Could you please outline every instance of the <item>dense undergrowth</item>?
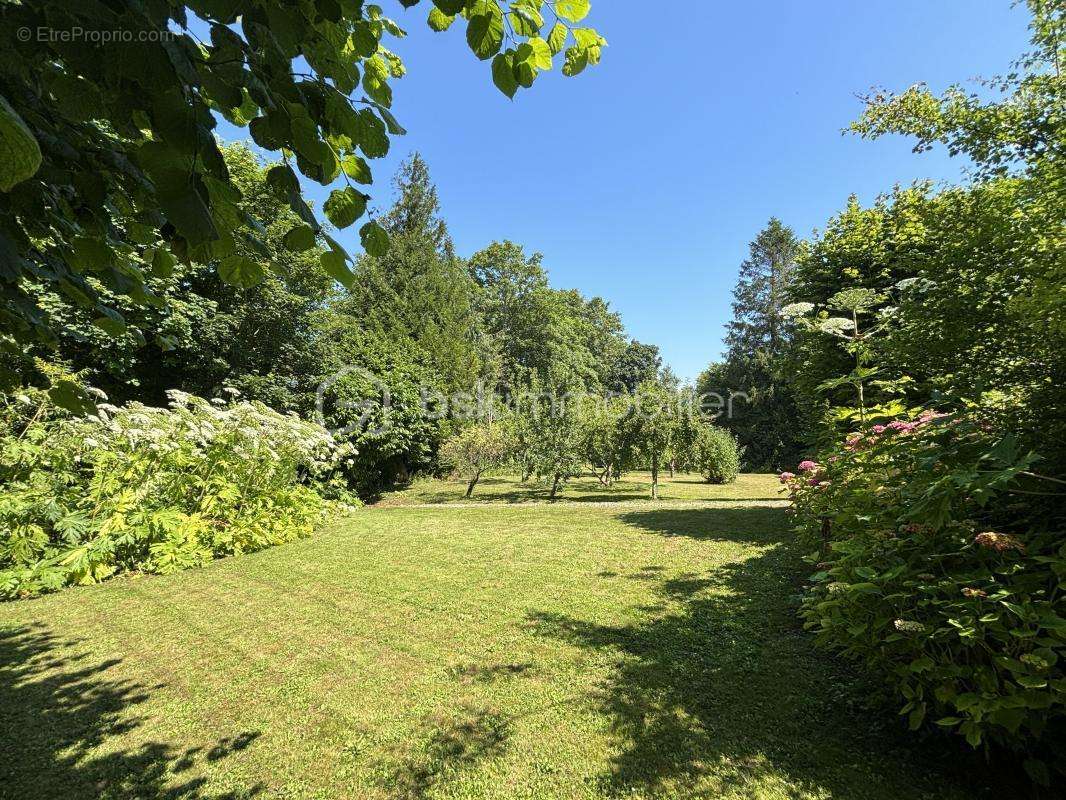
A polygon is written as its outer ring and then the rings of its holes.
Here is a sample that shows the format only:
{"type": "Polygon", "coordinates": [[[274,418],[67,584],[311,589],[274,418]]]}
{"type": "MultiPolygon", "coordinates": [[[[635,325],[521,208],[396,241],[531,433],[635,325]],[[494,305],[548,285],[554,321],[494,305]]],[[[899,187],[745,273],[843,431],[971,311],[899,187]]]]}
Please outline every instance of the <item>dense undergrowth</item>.
{"type": "Polygon", "coordinates": [[[210,401],[173,390],[168,409],[132,403],[120,408],[101,403],[93,415],[77,417],[54,408],[45,393],[29,391],[11,399],[3,411],[4,432],[0,442],[0,477],[5,489],[0,501],[0,598],[24,597],[74,584],[92,583],[119,572],[137,571],[166,573],[203,564],[217,557],[250,552],[308,535],[335,498],[348,498],[344,490],[329,484],[337,464],[350,454],[317,425],[276,412],[259,403],[238,401],[235,393],[210,401]]]}
{"type": "Polygon", "coordinates": [[[1031,776],[1041,784],[1060,779],[1066,765],[1066,598],[1066,533],[1053,501],[1060,481],[1040,475],[1036,456],[977,416],[926,413],[850,435],[843,444],[781,476],[792,494],[798,529],[804,541],[821,551],[801,613],[820,643],[861,662],[888,681],[913,729],[930,722],[962,735],[971,746],[1003,746],[1018,752],[1031,776]]]}

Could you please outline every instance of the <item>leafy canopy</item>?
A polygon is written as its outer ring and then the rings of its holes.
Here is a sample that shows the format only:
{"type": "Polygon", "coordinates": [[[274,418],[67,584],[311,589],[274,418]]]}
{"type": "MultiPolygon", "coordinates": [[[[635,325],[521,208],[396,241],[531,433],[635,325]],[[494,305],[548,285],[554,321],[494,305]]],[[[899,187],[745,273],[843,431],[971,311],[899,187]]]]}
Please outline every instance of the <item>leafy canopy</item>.
{"type": "MultiPolygon", "coordinates": [[[[244,208],[213,132],[218,116],[247,130],[257,145],[285,157],[266,177],[271,188],[301,219],[285,242],[295,250],[307,249],[322,226],[301,195],[297,173],[326,186],[343,181],[324,207],[327,218],[338,228],[356,224],[365,214],[368,198],[351,184],[372,181],[366,160],[386,155],[391,137],[405,132],[391,112],[393,80],[405,74],[404,64],[385,44],[406,34],[379,6],[356,0],[287,1],[222,0],[86,3],[37,0],[0,6],[0,36],[10,45],[0,68],[0,334],[8,351],[35,339],[55,341],[55,324],[23,286],[24,280],[46,281],[78,305],[92,310],[104,331],[121,334],[127,322],[106,293],[121,294],[144,306],[163,302],[146,283],[160,260],[217,264],[222,280],[244,287],[263,279],[269,254],[261,224],[244,208]],[[38,29],[124,32],[112,42],[88,42],[64,36],[21,42],[17,31],[38,29]],[[204,42],[191,32],[199,19],[210,33],[204,42]]],[[[468,42],[479,59],[494,59],[492,78],[510,95],[531,84],[565,48],[563,73],[572,75],[599,59],[604,40],[591,29],[574,27],[590,11],[587,0],[517,0],[505,7],[496,0],[434,0],[429,26],[441,30],[460,17],[466,24],[468,42]]],[[[348,286],[352,281],[349,255],[328,235],[320,263],[327,273],[348,286]]],[[[361,243],[370,254],[382,255],[388,239],[378,224],[369,220],[360,226],[361,243]]],[[[405,9],[419,0],[400,0],[405,9]]]]}

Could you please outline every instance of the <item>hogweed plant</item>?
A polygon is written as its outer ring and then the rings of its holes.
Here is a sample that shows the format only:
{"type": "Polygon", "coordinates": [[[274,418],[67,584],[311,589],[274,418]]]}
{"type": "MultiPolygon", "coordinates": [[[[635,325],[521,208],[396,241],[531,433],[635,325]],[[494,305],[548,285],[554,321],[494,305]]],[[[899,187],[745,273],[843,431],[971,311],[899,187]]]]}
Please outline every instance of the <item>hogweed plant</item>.
{"type": "Polygon", "coordinates": [[[868,416],[868,408],[865,388],[868,381],[877,375],[879,371],[870,366],[873,354],[871,342],[880,330],[881,322],[876,322],[867,327],[863,318],[872,313],[885,299],[883,294],[867,288],[850,288],[837,293],[828,299],[823,310],[813,315],[816,309],[815,304],[803,302],[791,304],[782,310],[784,316],[793,320],[798,324],[836,338],[853,359],[854,365],[850,373],[823,382],[817,389],[827,392],[843,386],[853,386],[856,393],[856,409],[860,423],[865,426],[868,416]],[[843,313],[847,316],[830,316],[830,312],[843,313]]]}
{"type": "Polygon", "coordinates": [[[273,411],[262,404],[240,401],[236,390],[227,390],[228,397],[207,400],[177,391],[169,392],[169,408],[157,408],[135,403],[120,408],[101,402],[93,415],[73,417],[56,410],[44,393],[25,393],[9,406],[7,434],[0,443],[0,471],[6,489],[0,501],[0,597],[27,596],[71,585],[96,582],[116,573],[134,571],[167,573],[204,564],[215,558],[249,552],[309,535],[337,494],[330,483],[334,470],[352,454],[319,425],[273,411]]]}

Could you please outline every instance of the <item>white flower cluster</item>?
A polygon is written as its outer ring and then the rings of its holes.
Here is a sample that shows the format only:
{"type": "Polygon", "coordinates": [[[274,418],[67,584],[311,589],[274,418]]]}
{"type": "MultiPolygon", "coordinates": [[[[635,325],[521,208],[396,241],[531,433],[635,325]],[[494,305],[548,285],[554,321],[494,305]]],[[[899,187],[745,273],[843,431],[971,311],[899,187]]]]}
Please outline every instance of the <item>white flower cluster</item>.
{"type": "Polygon", "coordinates": [[[216,398],[209,401],[182,391],[170,390],[168,409],[133,403],[123,407],[100,403],[98,415],[71,421],[69,425],[85,447],[127,459],[148,454],[193,472],[223,463],[230,469],[254,469],[257,482],[269,482],[273,477],[290,476],[297,473],[317,477],[325,474],[355,453],[350,443],[337,443],[324,427],[291,414],[281,414],[259,403],[239,401],[237,390],[225,390],[233,398],[228,401],[216,398]]]}

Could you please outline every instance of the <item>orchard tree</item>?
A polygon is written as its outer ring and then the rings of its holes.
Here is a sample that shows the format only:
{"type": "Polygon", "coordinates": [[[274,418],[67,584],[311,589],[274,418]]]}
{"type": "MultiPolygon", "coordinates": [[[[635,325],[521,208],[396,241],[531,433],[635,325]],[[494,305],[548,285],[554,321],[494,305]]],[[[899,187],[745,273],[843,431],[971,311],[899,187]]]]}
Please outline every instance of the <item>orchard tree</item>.
{"type": "MultiPolygon", "coordinates": [[[[244,288],[264,280],[269,256],[260,222],[241,206],[241,192],[230,173],[214,133],[218,117],[245,129],[259,146],[285,158],[266,175],[270,187],[300,218],[285,239],[293,250],[309,249],[322,236],[321,268],[347,287],[354,281],[349,255],[323,228],[301,194],[298,174],[333,189],[322,209],[335,228],[349,228],[366,214],[369,197],[357,187],[373,181],[367,160],[386,155],[391,137],[405,132],[392,113],[392,81],[406,70],[387,42],[406,33],[380,6],[353,0],[295,3],[272,0],[118,0],[108,3],[30,0],[0,5],[0,37],[8,44],[0,69],[0,333],[9,353],[36,339],[54,343],[57,325],[24,287],[26,280],[44,281],[90,312],[101,329],[119,335],[129,324],[108,291],[145,306],[161,302],[149,284],[149,276],[172,270],[176,262],[214,264],[223,281],[244,288]],[[32,36],[33,31],[122,31],[109,41],[89,42],[66,36],[32,36]]],[[[434,0],[427,21],[434,31],[465,24],[467,41],[477,58],[491,62],[492,81],[510,98],[562,55],[564,75],[574,75],[598,61],[605,41],[592,28],[574,27],[589,14],[589,0],[525,0],[506,6],[498,0],[434,0]]],[[[359,227],[362,246],[372,255],[382,256],[389,244],[383,227],[370,219],[359,227]]],[[[403,7],[418,6],[418,0],[400,0],[403,7]]]]}
{"type": "Polygon", "coordinates": [[[541,479],[550,483],[550,499],[555,499],[562,484],[582,471],[585,461],[583,443],[580,402],[573,384],[558,379],[547,383],[549,390],[541,394],[530,410],[530,456],[534,471],[541,479]]]}
{"type": "Polygon", "coordinates": [[[484,422],[468,426],[444,443],[440,452],[440,460],[466,478],[467,484],[465,495],[468,499],[484,472],[504,465],[510,457],[513,451],[514,444],[505,427],[495,422],[484,422]]]}
{"type": "Polygon", "coordinates": [[[582,415],[583,434],[585,458],[596,470],[598,479],[603,486],[609,486],[630,466],[635,454],[634,426],[626,424],[630,408],[630,402],[624,397],[613,397],[594,403],[590,403],[582,415]]]}
{"type": "Polygon", "coordinates": [[[632,434],[637,447],[650,466],[652,483],[651,490],[652,499],[659,499],[659,472],[665,458],[673,444],[677,426],[676,411],[676,396],[660,383],[653,381],[645,381],[638,388],[632,399],[632,412],[628,423],[632,428],[632,434]]]}

